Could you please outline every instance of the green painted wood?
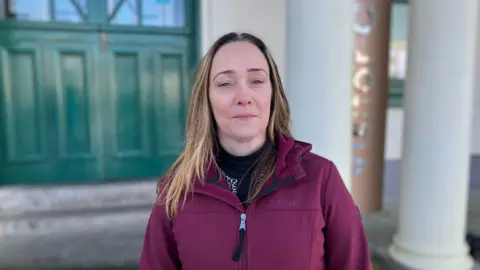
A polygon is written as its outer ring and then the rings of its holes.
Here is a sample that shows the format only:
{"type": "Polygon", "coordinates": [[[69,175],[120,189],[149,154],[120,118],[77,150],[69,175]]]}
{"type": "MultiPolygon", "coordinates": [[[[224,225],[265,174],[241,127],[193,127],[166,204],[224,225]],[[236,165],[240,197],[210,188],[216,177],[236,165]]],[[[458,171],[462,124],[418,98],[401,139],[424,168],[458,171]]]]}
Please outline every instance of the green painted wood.
{"type": "Polygon", "coordinates": [[[30,42],[17,43],[15,47],[5,46],[0,48],[2,83],[1,89],[2,97],[2,137],[3,151],[1,180],[5,181],[6,176],[15,175],[19,179],[31,177],[30,173],[24,170],[25,164],[39,173],[49,173],[50,169],[45,163],[49,158],[47,147],[48,130],[47,128],[44,97],[45,97],[45,82],[41,67],[43,56],[43,52],[38,44],[30,42]]]}
{"type": "Polygon", "coordinates": [[[5,117],[5,138],[7,142],[6,147],[7,160],[11,162],[36,162],[41,161],[47,158],[46,143],[47,134],[45,119],[45,104],[44,100],[45,92],[45,88],[42,71],[42,63],[43,53],[38,44],[30,43],[17,44],[15,47],[6,47],[2,52],[2,62],[3,64],[2,71],[7,74],[8,80],[4,80],[4,89],[3,93],[5,117]],[[29,132],[29,129],[35,129],[35,132],[29,132]]]}
{"type": "Polygon", "coordinates": [[[185,26],[180,28],[156,27],[140,25],[113,25],[108,23],[108,9],[105,0],[87,0],[82,23],[39,22],[9,20],[0,22],[0,130],[0,184],[30,184],[67,183],[145,178],[156,177],[164,173],[178,155],[183,145],[189,90],[193,79],[192,74],[197,62],[198,38],[193,21],[196,13],[193,0],[186,0],[186,16],[185,26]]]}
{"type": "MultiPolygon", "coordinates": [[[[400,79],[391,78],[389,83],[388,102],[388,106],[394,108],[403,107],[404,80],[400,79]]],[[[408,19],[408,14],[402,12],[402,9],[398,10],[397,11],[394,6],[392,17],[393,18],[397,17],[397,19],[392,19],[391,31],[391,35],[392,40],[407,40],[407,34],[405,29],[403,25],[408,19]],[[400,12],[399,14],[395,14],[395,12],[400,12]],[[396,25],[397,23],[402,25],[396,25]]],[[[392,5],[399,7],[403,6],[407,7],[409,0],[394,0],[392,5]]]]}
{"type": "Polygon", "coordinates": [[[4,157],[0,163],[0,184],[12,184],[66,182],[76,182],[102,178],[102,171],[99,167],[100,151],[97,141],[99,130],[94,117],[99,114],[94,104],[97,78],[94,43],[97,35],[70,37],[70,41],[62,40],[61,45],[54,35],[37,37],[30,32],[21,33],[17,30],[12,36],[14,40],[11,45],[0,45],[2,83],[0,87],[2,98],[1,106],[3,110],[1,143],[5,146],[4,157]]]}
{"type": "Polygon", "coordinates": [[[187,105],[186,90],[189,86],[187,72],[188,60],[188,40],[168,41],[156,40],[143,43],[139,37],[134,45],[129,41],[130,35],[109,35],[109,48],[103,59],[103,69],[106,73],[102,75],[109,79],[105,86],[105,100],[111,101],[103,108],[109,120],[104,126],[105,146],[105,179],[123,179],[162,175],[178,155],[183,145],[187,105]]]}
{"type": "Polygon", "coordinates": [[[404,80],[396,79],[390,79],[389,84],[389,89],[388,106],[391,107],[403,107],[403,99],[405,86],[405,82],[404,80]]]}
{"type": "MultiPolygon", "coordinates": [[[[98,44],[98,39],[95,34],[74,37],[70,35],[70,41],[64,40],[60,42],[53,40],[45,42],[44,48],[46,56],[45,63],[46,76],[49,93],[54,97],[49,101],[52,116],[50,129],[55,131],[50,138],[55,165],[53,169],[56,173],[55,181],[66,182],[76,182],[91,181],[101,179],[103,172],[101,166],[102,157],[101,128],[97,120],[102,113],[99,108],[97,94],[100,90],[97,82],[101,79],[98,73],[98,50],[94,44],[98,44]]],[[[53,178],[45,178],[45,182],[53,181],[53,178]]]]}

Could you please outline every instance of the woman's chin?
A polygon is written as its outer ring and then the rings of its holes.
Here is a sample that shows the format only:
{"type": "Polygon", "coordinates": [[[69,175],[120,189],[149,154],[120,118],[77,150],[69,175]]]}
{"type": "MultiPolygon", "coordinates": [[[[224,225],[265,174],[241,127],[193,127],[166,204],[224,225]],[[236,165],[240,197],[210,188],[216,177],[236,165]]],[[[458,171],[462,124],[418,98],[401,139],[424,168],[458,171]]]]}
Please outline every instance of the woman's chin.
{"type": "Polygon", "coordinates": [[[244,131],[240,132],[235,132],[232,137],[234,137],[236,140],[244,142],[258,140],[263,140],[265,137],[265,135],[258,132],[251,132],[244,131]]]}

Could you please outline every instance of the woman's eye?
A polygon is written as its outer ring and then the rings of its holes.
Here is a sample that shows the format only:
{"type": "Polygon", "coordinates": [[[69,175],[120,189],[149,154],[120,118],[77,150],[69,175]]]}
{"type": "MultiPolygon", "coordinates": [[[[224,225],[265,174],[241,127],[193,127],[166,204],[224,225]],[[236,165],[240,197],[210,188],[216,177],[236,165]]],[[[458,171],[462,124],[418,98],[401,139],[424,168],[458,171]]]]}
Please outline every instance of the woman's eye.
{"type": "Polygon", "coordinates": [[[265,82],[262,80],[254,80],[253,79],[252,84],[262,84],[265,82]]]}
{"type": "Polygon", "coordinates": [[[227,82],[221,82],[223,83],[219,83],[218,86],[219,87],[230,87],[233,85],[231,83],[227,82]]]}

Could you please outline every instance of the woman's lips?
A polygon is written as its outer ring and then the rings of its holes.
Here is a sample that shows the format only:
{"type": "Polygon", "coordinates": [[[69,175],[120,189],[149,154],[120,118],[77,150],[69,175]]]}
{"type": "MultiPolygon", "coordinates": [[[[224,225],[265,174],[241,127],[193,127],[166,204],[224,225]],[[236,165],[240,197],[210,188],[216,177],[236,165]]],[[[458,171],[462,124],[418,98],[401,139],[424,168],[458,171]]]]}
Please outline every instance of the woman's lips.
{"type": "Polygon", "coordinates": [[[232,118],[241,119],[247,119],[252,118],[257,116],[253,114],[238,114],[240,115],[236,115],[232,118]]]}

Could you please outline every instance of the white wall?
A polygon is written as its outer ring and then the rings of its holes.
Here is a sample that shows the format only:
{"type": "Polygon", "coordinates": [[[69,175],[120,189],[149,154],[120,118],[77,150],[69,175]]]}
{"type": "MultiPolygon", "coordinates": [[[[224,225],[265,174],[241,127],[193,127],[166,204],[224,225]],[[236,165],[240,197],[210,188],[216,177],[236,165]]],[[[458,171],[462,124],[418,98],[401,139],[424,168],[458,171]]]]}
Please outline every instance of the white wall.
{"type": "Polygon", "coordinates": [[[476,65],[476,80],[475,84],[474,103],[473,116],[472,123],[473,127],[472,134],[472,154],[476,155],[480,155],[480,28],[477,27],[477,51],[476,60],[477,58],[476,65]]]}
{"type": "MultiPolygon", "coordinates": [[[[477,73],[479,74],[477,77],[476,91],[475,94],[476,95],[475,100],[474,113],[473,122],[472,143],[472,154],[476,155],[480,155],[480,68],[478,68],[477,73]]],[[[480,62],[480,56],[478,62],[479,64],[480,62]]]]}
{"type": "MultiPolygon", "coordinates": [[[[282,77],[284,77],[286,49],[285,35],[286,23],[286,0],[202,0],[201,8],[202,10],[202,51],[205,52],[215,39],[225,33],[233,31],[241,31],[250,32],[258,36],[264,40],[269,47],[278,65],[282,77]]],[[[400,159],[401,155],[401,151],[403,123],[403,109],[399,108],[390,108],[388,112],[386,132],[386,142],[385,155],[386,159],[400,159]]],[[[478,61],[478,71],[475,102],[472,136],[472,154],[476,155],[480,155],[480,52],[477,57],[478,61]]]]}
{"type": "Polygon", "coordinates": [[[276,62],[282,77],[284,77],[285,56],[286,48],[285,36],[286,22],[285,17],[286,11],[285,9],[286,5],[285,0],[201,0],[201,21],[202,25],[201,29],[202,51],[205,53],[213,42],[222,35],[229,32],[249,32],[261,38],[269,48],[276,62]]]}

